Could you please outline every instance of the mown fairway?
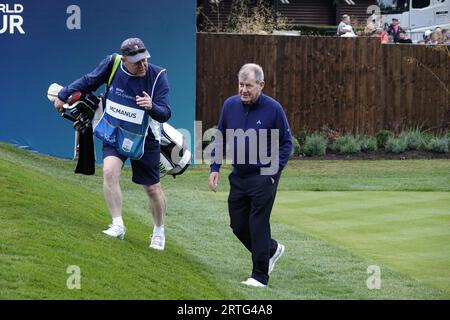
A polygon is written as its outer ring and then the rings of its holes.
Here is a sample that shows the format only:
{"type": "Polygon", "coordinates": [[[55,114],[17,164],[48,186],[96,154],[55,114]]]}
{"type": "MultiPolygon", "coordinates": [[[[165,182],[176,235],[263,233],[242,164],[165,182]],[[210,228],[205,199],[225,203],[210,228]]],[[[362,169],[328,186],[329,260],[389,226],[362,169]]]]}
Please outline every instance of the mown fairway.
{"type": "Polygon", "coordinates": [[[128,230],[124,241],[104,237],[100,231],[111,222],[102,197],[101,167],[97,167],[97,175],[88,177],[73,174],[74,162],[29,153],[0,143],[0,218],[2,229],[0,236],[0,299],[239,299],[450,299],[450,161],[302,161],[290,162],[281,180],[272,221],[272,235],[286,245],[286,253],[273,272],[269,288],[261,290],[245,288],[239,282],[249,276],[251,265],[250,256],[229,229],[226,201],[228,189],[226,176],[230,168],[223,169],[218,194],[211,193],[207,187],[208,168],[200,166],[175,179],[165,177],[162,181],[169,204],[166,226],[167,245],[163,253],[148,249],[148,239],[152,226],[145,196],[140,187],[130,182],[130,169],[124,171],[122,179],[124,194],[124,217],[128,230]],[[368,265],[380,266],[382,281],[381,290],[368,290],[366,283],[368,265]],[[81,290],[67,290],[67,267],[71,265],[79,266],[81,271],[81,290]]]}

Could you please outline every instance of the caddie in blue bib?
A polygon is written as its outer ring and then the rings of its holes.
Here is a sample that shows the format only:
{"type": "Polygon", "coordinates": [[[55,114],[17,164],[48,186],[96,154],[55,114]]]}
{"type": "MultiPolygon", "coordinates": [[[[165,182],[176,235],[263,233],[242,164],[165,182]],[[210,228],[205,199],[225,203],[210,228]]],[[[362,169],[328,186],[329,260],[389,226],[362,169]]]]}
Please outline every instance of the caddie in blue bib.
{"type": "Polygon", "coordinates": [[[136,100],[136,96],[141,96],[143,91],[150,93],[150,97],[154,97],[155,88],[162,75],[165,76],[165,69],[153,65],[149,65],[149,71],[146,77],[138,77],[130,73],[117,55],[115,58],[115,63],[112,74],[113,79],[105,98],[104,112],[102,117],[97,125],[94,129],[94,133],[99,139],[112,146],[122,155],[136,160],[141,158],[144,153],[144,146],[148,134],[152,135],[151,140],[160,142],[160,123],[150,117],[143,108],[137,105],[136,100]]]}

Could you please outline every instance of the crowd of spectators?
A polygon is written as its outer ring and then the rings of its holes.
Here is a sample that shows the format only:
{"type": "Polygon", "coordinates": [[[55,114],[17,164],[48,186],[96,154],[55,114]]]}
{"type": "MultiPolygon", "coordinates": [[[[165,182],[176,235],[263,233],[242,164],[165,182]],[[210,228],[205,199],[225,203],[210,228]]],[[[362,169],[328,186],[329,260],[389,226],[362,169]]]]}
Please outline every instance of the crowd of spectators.
{"type": "Polygon", "coordinates": [[[408,36],[407,32],[400,26],[398,19],[394,18],[393,17],[391,25],[387,23],[383,24],[382,20],[374,14],[369,18],[364,30],[359,33],[355,32],[352,23],[350,15],[343,15],[337,29],[337,35],[341,37],[357,37],[358,34],[363,36],[380,38],[381,43],[413,43],[429,45],[434,45],[445,44],[450,45],[450,30],[448,30],[437,27],[432,30],[426,30],[423,34],[421,39],[413,42],[408,36]]]}

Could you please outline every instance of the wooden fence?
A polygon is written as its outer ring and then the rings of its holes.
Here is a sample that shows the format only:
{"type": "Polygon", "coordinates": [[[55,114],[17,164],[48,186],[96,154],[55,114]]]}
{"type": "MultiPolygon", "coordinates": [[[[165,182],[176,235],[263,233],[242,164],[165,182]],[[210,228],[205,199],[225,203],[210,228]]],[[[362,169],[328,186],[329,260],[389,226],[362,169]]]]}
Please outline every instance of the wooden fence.
{"type": "Polygon", "coordinates": [[[240,66],[248,62],[259,63],[265,71],[266,85],[264,92],[278,100],[283,105],[293,132],[296,133],[303,129],[310,131],[320,129],[323,125],[349,133],[358,134],[372,134],[382,129],[389,129],[397,132],[405,129],[419,127],[437,129],[450,127],[450,57],[443,47],[438,51],[435,46],[390,44],[383,45],[375,38],[351,38],[221,34],[199,33],[197,37],[197,96],[196,119],[203,121],[203,128],[209,128],[217,124],[222,104],[226,98],[237,93],[238,82],[237,75],[240,66]]]}

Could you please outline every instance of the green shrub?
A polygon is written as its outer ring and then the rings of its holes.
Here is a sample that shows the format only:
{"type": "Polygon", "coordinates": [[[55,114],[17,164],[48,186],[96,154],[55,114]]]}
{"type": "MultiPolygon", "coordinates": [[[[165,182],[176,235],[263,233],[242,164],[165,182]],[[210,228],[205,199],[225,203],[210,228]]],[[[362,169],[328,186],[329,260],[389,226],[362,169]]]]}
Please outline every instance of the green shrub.
{"type": "Polygon", "coordinates": [[[300,152],[300,144],[296,137],[292,136],[292,149],[290,157],[295,157],[299,156],[300,152]]]}
{"type": "Polygon", "coordinates": [[[348,136],[342,136],[338,137],[334,143],[330,146],[330,149],[343,154],[347,154],[356,153],[360,151],[361,151],[359,140],[355,138],[355,137],[351,135],[346,135],[348,136]]]}
{"type": "Polygon", "coordinates": [[[388,130],[382,130],[378,132],[375,137],[376,137],[378,148],[385,148],[387,141],[394,136],[392,132],[388,130]]]}
{"type": "Polygon", "coordinates": [[[379,148],[378,147],[377,141],[375,137],[365,136],[361,136],[359,137],[358,138],[359,142],[361,151],[366,151],[364,152],[371,151],[375,151],[379,148]]]}
{"type": "Polygon", "coordinates": [[[348,140],[348,136],[344,136],[344,135],[336,138],[334,142],[330,142],[329,147],[329,149],[333,151],[333,152],[337,152],[340,153],[342,148],[346,144],[348,140]]]}
{"type": "Polygon", "coordinates": [[[394,153],[399,153],[404,152],[407,148],[407,143],[405,138],[401,137],[397,138],[393,137],[390,137],[387,141],[385,145],[385,147],[386,151],[394,153]]]}
{"type": "Polygon", "coordinates": [[[427,146],[431,140],[435,138],[435,137],[432,133],[428,132],[423,132],[422,135],[423,144],[422,145],[424,149],[427,149],[427,146]]]}
{"type": "Polygon", "coordinates": [[[403,132],[400,136],[400,138],[406,139],[407,149],[412,150],[419,150],[420,148],[423,144],[424,140],[422,132],[418,129],[417,129],[405,132],[403,132]]]}
{"type": "Polygon", "coordinates": [[[427,150],[439,153],[445,153],[449,152],[449,139],[446,137],[438,138],[440,137],[434,137],[436,138],[432,138],[428,143],[426,147],[427,150]]]}
{"type": "Polygon", "coordinates": [[[300,145],[301,146],[305,144],[306,138],[308,135],[307,131],[303,129],[304,130],[302,130],[298,133],[293,136],[296,138],[300,145]]]}
{"type": "Polygon", "coordinates": [[[450,131],[447,131],[446,136],[449,143],[448,146],[450,150],[450,131]]]}
{"type": "Polygon", "coordinates": [[[336,141],[332,143],[328,142],[328,146],[327,147],[330,151],[334,152],[338,152],[339,148],[338,143],[337,145],[337,141],[336,141]]]}
{"type": "Polygon", "coordinates": [[[301,24],[294,25],[290,24],[292,25],[287,25],[285,29],[288,30],[296,30],[301,31],[302,36],[303,35],[335,35],[336,33],[336,28],[335,26],[323,25],[299,25],[301,24]]]}
{"type": "Polygon", "coordinates": [[[306,137],[305,144],[303,149],[304,153],[308,156],[322,156],[326,154],[327,142],[327,138],[320,134],[315,133],[310,136],[306,137]]]}

